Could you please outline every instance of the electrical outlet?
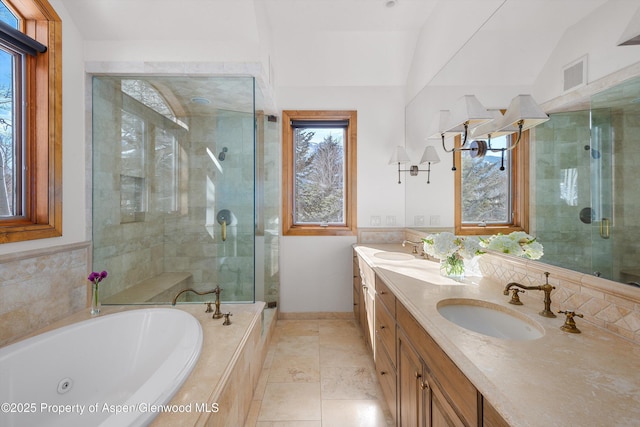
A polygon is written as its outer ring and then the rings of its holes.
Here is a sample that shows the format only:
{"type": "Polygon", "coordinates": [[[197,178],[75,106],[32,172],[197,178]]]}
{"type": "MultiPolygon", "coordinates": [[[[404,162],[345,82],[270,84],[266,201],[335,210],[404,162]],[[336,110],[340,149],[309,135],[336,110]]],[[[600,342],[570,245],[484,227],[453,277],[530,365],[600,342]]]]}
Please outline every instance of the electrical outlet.
{"type": "Polygon", "coordinates": [[[438,215],[431,215],[430,218],[430,225],[433,226],[439,226],[440,224],[440,216],[438,215]]]}
{"type": "Polygon", "coordinates": [[[417,226],[424,226],[425,222],[425,219],[423,215],[416,215],[414,218],[414,225],[417,226]]]}
{"type": "Polygon", "coordinates": [[[370,225],[373,226],[380,226],[381,224],[381,217],[379,216],[371,216],[370,219],[370,225]]]}
{"type": "Polygon", "coordinates": [[[386,218],[386,225],[388,226],[392,226],[396,225],[396,219],[395,215],[387,215],[386,218]]]}

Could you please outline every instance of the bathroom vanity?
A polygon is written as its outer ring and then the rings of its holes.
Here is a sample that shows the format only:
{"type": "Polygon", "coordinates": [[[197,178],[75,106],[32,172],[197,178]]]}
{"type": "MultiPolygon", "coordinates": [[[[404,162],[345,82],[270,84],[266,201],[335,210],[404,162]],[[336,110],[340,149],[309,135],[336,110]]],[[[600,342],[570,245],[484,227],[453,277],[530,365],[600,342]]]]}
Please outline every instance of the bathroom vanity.
{"type": "MultiPolygon", "coordinates": [[[[539,301],[527,300],[523,306],[510,305],[503,291],[506,284],[479,277],[470,277],[461,282],[440,276],[438,264],[416,256],[380,256],[381,252],[410,254],[407,249],[398,244],[356,245],[354,251],[354,295],[357,295],[356,276],[359,256],[375,274],[374,319],[363,324],[367,336],[373,329],[375,340],[372,349],[378,376],[385,398],[398,426],[546,426],[637,425],[640,421],[640,347],[577,318],[582,334],[571,334],[560,330],[566,317],[546,318],[538,314],[543,308],[543,293],[539,292],[539,301]],[[485,309],[498,315],[498,330],[504,325],[510,327],[501,338],[493,336],[491,328],[474,330],[473,318],[470,326],[463,327],[444,317],[446,305],[468,306],[485,309]]],[[[354,309],[362,319],[360,301],[354,299],[354,309]]],[[[495,320],[478,318],[476,324],[485,326],[495,320]]],[[[569,309],[552,302],[551,310],[569,309]]]]}

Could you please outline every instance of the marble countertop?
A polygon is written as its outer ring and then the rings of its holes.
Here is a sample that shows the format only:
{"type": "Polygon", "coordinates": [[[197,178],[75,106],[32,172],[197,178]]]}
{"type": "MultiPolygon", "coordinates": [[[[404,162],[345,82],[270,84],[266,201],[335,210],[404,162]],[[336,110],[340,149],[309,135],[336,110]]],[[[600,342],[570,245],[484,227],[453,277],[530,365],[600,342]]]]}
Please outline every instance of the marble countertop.
{"type": "MultiPolygon", "coordinates": [[[[502,295],[505,284],[478,277],[466,277],[462,283],[440,276],[438,264],[416,256],[413,260],[389,260],[374,255],[379,252],[399,252],[410,253],[410,247],[404,248],[399,244],[380,244],[376,245],[355,245],[356,251],[384,281],[399,300],[456,364],[467,377],[511,426],[640,426],[640,346],[625,340],[576,318],[581,334],[571,334],[560,330],[565,316],[561,314],[551,319],[538,315],[543,308],[542,291],[539,304],[526,303],[522,307],[508,304],[509,296],[502,295]],[[473,332],[458,326],[441,316],[437,310],[437,302],[448,298],[468,298],[486,301],[523,314],[544,328],[544,334],[541,338],[525,341],[499,339],[473,332]]],[[[558,311],[552,301],[551,310],[558,311]]]]}

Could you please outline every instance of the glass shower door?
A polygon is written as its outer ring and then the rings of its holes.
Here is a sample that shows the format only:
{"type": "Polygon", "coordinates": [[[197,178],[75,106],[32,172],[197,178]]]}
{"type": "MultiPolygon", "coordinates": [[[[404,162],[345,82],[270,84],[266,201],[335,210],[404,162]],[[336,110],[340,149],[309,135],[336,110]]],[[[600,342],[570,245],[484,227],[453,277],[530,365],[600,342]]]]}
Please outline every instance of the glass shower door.
{"type": "MultiPolygon", "coordinates": [[[[256,150],[254,78],[250,77],[175,77],[145,76],[97,76],[93,78],[92,106],[93,130],[93,270],[108,270],[109,278],[100,286],[103,303],[126,304],[147,304],[170,303],[179,290],[190,288],[200,293],[213,290],[217,286],[222,287],[221,300],[225,302],[253,302],[255,298],[255,190],[256,150]]],[[[182,295],[179,301],[214,300],[214,295],[199,296],[190,292],[182,295]]]]}

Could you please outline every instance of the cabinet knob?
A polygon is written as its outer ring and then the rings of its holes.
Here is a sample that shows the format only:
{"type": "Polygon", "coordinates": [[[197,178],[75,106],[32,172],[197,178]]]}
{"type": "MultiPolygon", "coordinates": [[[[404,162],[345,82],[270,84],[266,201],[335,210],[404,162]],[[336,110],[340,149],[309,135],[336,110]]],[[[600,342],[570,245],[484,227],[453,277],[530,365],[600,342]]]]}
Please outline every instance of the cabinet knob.
{"type": "Polygon", "coordinates": [[[420,384],[420,388],[423,390],[428,390],[429,388],[429,387],[428,383],[427,383],[423,381],[421,381],[420,384]]]}
{"type": "Polygon", "coordinates": [[[422,376],[419,372],[415,372],[415,377],[416,379],[420,379],[422,376]]]}
{"type": "Polygon", "coordinates": [[[381,296],[382,295],[386,294],[386,292],[384,291],[380,291],[381,296]]]}
{"type": "Polygon", "coordinates": [[[380,371],[381,376],[382,375],[386,375],[388,373],[385,371],[380,371]]]}
{"type": "Polygon", "coordinates": [[[381,330],[385,329],[385,327],[386,326],[382,325],[380,327],[381,330]]]}

